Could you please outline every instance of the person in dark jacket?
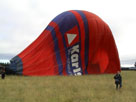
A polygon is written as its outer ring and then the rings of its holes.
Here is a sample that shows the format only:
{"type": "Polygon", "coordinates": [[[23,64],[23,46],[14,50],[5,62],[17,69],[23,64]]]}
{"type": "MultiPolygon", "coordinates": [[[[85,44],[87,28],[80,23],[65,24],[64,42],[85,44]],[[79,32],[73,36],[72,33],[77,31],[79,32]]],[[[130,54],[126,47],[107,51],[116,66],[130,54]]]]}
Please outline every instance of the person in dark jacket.
{"type": "Polygon", "coordinates": [[[116,72],[118,73],[114,76],[116,87],[117,91],[119,87],[120,89],[122,86],[122,75],[121,77],[120,72],[116,72]]]}
{"type": "Polygon", "coordinates": [[[4,79],[5,77],[5,68],[3,68],[2,71],[1,78],[4,79]]]}
{"type": "Polygon", "coordinates": [[[0,65],[0,70],[1,78],[4,79],[5,77],[5,67],[1,66],[0,65]]]}

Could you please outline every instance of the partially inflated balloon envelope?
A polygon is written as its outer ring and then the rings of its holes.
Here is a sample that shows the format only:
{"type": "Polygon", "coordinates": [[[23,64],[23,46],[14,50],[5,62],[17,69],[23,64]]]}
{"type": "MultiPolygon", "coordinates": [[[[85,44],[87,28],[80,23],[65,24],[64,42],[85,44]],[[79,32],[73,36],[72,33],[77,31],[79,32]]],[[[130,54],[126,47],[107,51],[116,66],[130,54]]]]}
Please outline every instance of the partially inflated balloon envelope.
{"type": "Polygon", "coordinates": [[[100,18],[94,14],[86,11],[75,10],[71,10],[71,11],[64,12],[59,15],[53,19],[45,29],[36,40],[23,51],[19,54],[18,55],[11,59],[11,63],[9,69],[13,71],[14,73],[22,75],[35,76],[59,75],[75,75],[94,74],[113,73],[117,73],[115,72],[120,71],[120,62],[116,45],[111,31],[107,24],[100,18]]]}

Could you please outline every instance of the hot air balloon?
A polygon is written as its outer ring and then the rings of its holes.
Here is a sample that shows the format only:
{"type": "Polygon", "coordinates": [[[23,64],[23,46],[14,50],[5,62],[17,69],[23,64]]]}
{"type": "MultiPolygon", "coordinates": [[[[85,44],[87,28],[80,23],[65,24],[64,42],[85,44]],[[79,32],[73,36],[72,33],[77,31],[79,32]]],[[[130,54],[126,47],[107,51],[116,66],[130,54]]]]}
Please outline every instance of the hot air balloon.
{"type": "Polygon", "coordinates": [[[87,11],[77,10],[70,10],[72,11],[67,11],[60,14],[54,18],[40,35],[37,39],[19,54],[13,58],[11,59],[11,63],[8,69],[9,70],[15,74],[31,76],[38,76],[59,75],[77,75],[94,74],[115,73],[119,71],[120,71],[120,62],[118,53],[116,45],[111,31],[109,27],[101,18],[94,14],[87,11]]]}

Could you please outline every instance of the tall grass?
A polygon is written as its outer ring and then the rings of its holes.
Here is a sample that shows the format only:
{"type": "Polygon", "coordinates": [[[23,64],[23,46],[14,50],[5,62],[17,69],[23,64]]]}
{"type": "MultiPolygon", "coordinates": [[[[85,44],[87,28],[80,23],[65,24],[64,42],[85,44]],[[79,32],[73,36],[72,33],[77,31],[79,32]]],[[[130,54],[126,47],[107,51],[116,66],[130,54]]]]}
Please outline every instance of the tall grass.
{"type": "Polygon", "coordinates": [[[101,75],[96,75],[76,76],[78,77],[72,76],[60,76],[40,77],[34,77],[14,76],[6,76],[5,80],[0,79],[0,102],[136,102],[136,72],[134,71],[123,71],[122,73],[123,81],[123,85],[122,89],[118,90],[115,89],[115,86],[113,76],[115,76],[111,74],[101,75]]]}

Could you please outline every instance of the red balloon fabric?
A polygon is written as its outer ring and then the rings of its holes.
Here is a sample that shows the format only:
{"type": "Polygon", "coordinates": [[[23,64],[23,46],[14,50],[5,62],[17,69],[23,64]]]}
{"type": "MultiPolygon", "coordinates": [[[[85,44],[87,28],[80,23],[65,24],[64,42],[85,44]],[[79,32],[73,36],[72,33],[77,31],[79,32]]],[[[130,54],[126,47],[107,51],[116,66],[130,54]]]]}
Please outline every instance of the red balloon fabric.
{"type": "Polygon", "coordinates": [[[13,71],[16,75],[17,74],[32,76],[38,76],[59,75],[74,75],[95,74],[112,73],[116,73],[121,70],[120,69],[120,62],[118,53],[116,45],[111,31],[108,25],[100,18],[96,15],[92,13],[85,11],[76,10],[72,10],[70,11],[64,12],[59,15],[52,20],[46,28],[36,40],[23,51],[18,55],[11,59],[11,63],[9,69],[13,71]]]}

